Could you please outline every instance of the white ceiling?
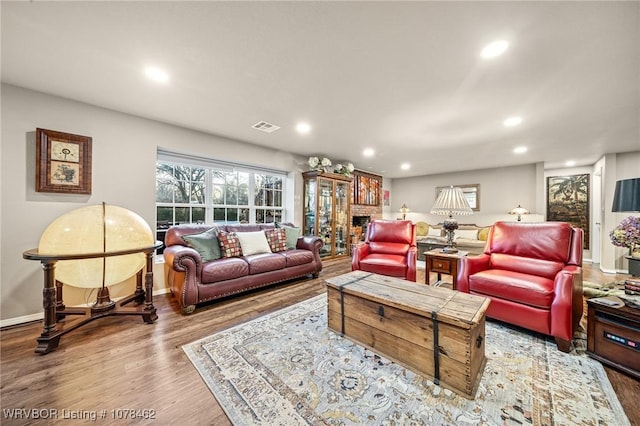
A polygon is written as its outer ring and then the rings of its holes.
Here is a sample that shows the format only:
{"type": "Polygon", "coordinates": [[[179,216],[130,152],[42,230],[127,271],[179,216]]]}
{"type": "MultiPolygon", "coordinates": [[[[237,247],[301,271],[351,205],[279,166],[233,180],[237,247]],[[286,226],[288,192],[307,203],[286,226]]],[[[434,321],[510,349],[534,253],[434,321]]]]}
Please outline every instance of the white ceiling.
{"type": "Polygon", "coordinates": [[[392,178],[540,162],[547,168],[563,167],[565,160],[576,160],[578,165],[591,164],[606,153],[640,150],[640,2],[177,2],[3,2],[1,6],[2,78],[4,82],[206,132],[304,155],[325,155],[392,178]],[[504,55],[489,61],[478,56],[483,46],[496,39],[507,39],[511,45],[504,55]],[[141,70],[147,65],[162,67],[171,75],[165,86],[146,80],[141,70]],[[262,119],[282,127],[269,135],[250,127],[262,119]],[[516,128],[504,128],[501,122],[510,115],[521,115],[525,121],[516,128]],[[311,124],[313,131],[305,137],[294,132],[295,124],[303,119],[311,124]],[[530,149],[525,155],[514,155],[511,149],[522,144],[530,149]],[[361,151],[369,146],[377,151],[373,158],[364,158],[361,151]],[[399,169],[403,161],[412,164],[409,171],[399,169]]]}

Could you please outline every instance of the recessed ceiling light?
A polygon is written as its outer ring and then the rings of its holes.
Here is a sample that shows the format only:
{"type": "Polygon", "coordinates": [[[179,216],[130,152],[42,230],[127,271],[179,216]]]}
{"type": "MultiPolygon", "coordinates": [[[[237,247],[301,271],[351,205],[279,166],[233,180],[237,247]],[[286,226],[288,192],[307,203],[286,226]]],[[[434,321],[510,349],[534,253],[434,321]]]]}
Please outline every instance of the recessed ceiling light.
{"type": "Polygon", "coordinates": [[[569,161],[566,161],[565,165],[568,167],[572,167],[576,165],[576,161],[572,160],[567,160],[569,161]]]}
{"type": "Polygon", "coordinates": [[[298,133],[305,134],[309,133],[311,129],[311,127],[308,123],[304,122],[301,122],[296,125],[296,130],[298,133]]]}
{"type": "Polygon", "coordinates": [[[522,121],[522,117],[517,116],[513,116],[508,118],[503,121],[503,125],[506,127],[511,127],[519,125],[522,121]]]}
{"type": "Polygon", "coordinates": [[[164,71],[158,68],[154,67],[147,67],[144,71],[145,76],[148,78],[158,82],[165,83],[169,80],[169,75],[164,71]]]}
{"type": "Polygon", "coordinates": [[[513,151],[514,153],[519,154],[526,153],[528,149],[528,148],[524,146],[520,146],[513,149],[513,151]]]}
{"type": "Polygon", "coordinates": [[[404,164],[400,164],[402,165],[400,166],[402,170],[409,170],[411,166],[407,163],[402,163],[404,164]]]}
{"type": "Polygon", "coordinates": [[[375,153],[375,151],[371,148],[366,148],[365,150],[364,148],[363,154],[364,156],[369,157],[373,156],[375,153]]]}
{"type": "Polygon", "coordinates": [[[486,59],[490,59],[499,56],[504,53],[507,49],[509,45],[508,41],[502,40],[497,40],[485,46],[482,51],[481,56],[486,59]]]}

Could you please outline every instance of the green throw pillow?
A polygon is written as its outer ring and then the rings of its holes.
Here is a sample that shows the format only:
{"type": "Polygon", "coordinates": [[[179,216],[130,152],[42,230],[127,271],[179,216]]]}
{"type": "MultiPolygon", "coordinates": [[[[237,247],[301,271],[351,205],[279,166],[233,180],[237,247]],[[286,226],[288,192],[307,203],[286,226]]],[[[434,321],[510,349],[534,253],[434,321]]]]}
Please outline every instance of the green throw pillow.
{"type": "Polygon", "coordinates": [[[185,235],[182,237],[189,247],[194,248],[201,256],[204,263],[212,260],[220,259],[222,256],[219,243],[217,236],[217,228],[212,228],[204,232],[197,234],[185,235]]]}
{"type": "Polygon", "coordinates": [[[275,222],[275,228],[280,228],[285,229],[286,235],[287,245],[287,249],[295,249],[297,246],[297,242],[298,238],[301,234],[301,228],[297,227],[293,227],[283,223],[279,222],[275,222]]]}
{"type": "Polygon", "coordinates": [[[301,234],[301,229],[297,227],[283,227],[286,233],[287,249],[295,249],[297,245],[297,242],[298,238],[301,234]]]}

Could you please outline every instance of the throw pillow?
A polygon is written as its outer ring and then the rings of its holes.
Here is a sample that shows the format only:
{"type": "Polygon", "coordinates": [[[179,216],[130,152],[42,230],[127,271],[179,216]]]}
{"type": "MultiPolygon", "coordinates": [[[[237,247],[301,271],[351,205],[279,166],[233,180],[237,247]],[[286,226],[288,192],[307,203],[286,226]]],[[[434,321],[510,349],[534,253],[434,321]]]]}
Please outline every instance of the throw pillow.
{"type": "Polygon", "coordinates": [[[232,232],[219,231],[217,236],[219,241],[221,253],[223,258],[235,257],[239,257],[243,255],[241,245],[236,233],[232,232]]]}
{"type": "Polygon", "coordinates": [[[286,234],[287,248],[290,249],[296,249],[297,245],[297,241],[301,234],[301,228],[297,227],[285,227],[284,229],[286,234]]]}
{"type": "Polygon", "coordinates": [[[298,238],[301,234],[301,228],[297,227],[289,226],[279,222],[275,223],[276,228],[286,229],[285,230],[287,237],[287,249],[295,249],[297,246],[297,242],[298,238]]]}
{"type": "Polygon", "coordinates": [[[427,236],[430,227],[427,223],[422,221],[418,221],[416,224],[416,236],[427,236]]]}
{"type": "Polygon", "coordinates": [[[488,237],[488,234],[490,227],[482,227],[478,232],[478,239],[484,241],[486,241],[488,237]]]}
{"type": "Polygon", "coordinates": [[[437,228],[435,227],[429,226],[427,236],[438,237],[442,236],[441,228],[437,228]]]}
{"type": "Polygon", "coordinates": [[[250,232],[240,232],[236,233],[237,237],[239,240],[243,255],[246,256],[255,254],[268,253],[272,253],[264,231],[260,231],[250,232]]]}
{"type": "Polygon", "coordinates": [[[265,234],[270,247],[272,252],[274,253],[287,250],[287,244],[286,233],[285,229],[272,229],[268,230],[265,230],[265,234]]]}
{"type": "Polygon", "coordinates": [[[206,262],[218,259],[222,257],[219,242],[217,236],[217,228],[214,227],[204,232],[197,234],[184,235],[182,238],[188,246],[196,250],[202,258],[202,262],[206,262]]]}
{"type": "Polygon", "coordinates": [[[477,229],[471,230],[461,230],[459,229],[455,231],[455,240],[460,239],[464,239],[477,240],[478,238],[478,231],[477,229]]]}

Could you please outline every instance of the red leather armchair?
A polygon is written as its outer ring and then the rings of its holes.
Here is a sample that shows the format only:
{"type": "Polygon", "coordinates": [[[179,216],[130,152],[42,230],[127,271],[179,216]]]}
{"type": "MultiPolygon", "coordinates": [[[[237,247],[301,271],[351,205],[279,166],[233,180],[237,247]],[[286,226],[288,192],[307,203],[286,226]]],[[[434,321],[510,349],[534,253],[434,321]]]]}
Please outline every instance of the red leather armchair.
{"type": "Polygon", "coordinates": [[[582,261],[583,231],[563,222],[524,223],[520,222],[497,222],[491,227],[483,255],[462,258],[459,265],[456,290],[491,298],[491,302],[487,311],[487,316],[554,337],[559,350],[567,353],[583,312],[582,283],[582,261]]]}
{"type": "Polygon", "coordinates": [[[391,220],[374,220],[368,226],[365,242],[356,246],[353,252],[352,261],[352,270],[361,270],[388,276],[398,277],[412,281],[416,281],[416,264],[417,254],[415,226],[411,221],[391,220]]]}

